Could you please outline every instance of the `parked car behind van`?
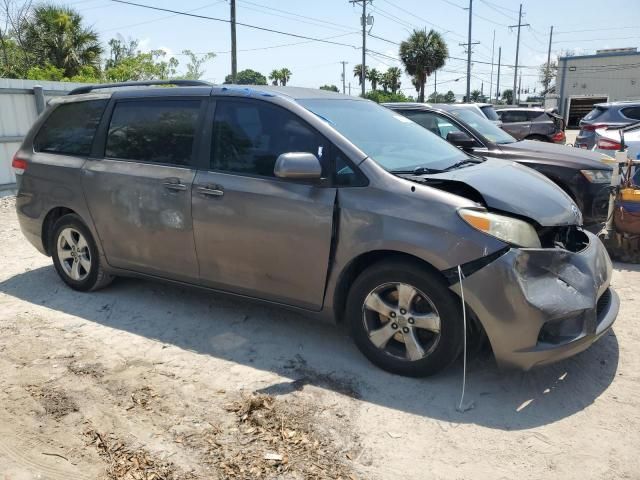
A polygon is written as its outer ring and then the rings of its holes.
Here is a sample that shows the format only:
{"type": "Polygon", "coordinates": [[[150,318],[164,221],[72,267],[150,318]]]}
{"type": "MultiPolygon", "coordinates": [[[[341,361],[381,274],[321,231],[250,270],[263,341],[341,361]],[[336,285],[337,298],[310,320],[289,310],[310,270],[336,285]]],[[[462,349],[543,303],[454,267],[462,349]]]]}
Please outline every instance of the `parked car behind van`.
{"type": "Polygon", "coordinates": [[[439,110],[425,103],[389,103],[384,105],[414,121],[425,128],[472,154],[519,162],[543,174],[565,191],[579,207],[583,215],[585,225],[589,226],[603,223],[606,219],[608,204],[608,187],[611,177],[611,167],[601,161],[603,155],[546,143],[525,140],[519,141],[492,123],[454,105],[443,106],[439,110]]]}
{"type": "Polygon", "coordinates": [[[575,147],[586,149],[591,149],[595,146],[596,140],[595,131],[602,128],[610,128],[615,129],[629,125],[640,121],[640,100],[635,101],[626,101],[603,103],[595,104],[593,109],[579,122],[580,130],[576,138],[575,147]]]}
{"type": "Polygon", "coordinates": [[[17,212],[24,236],[41,252],[50,256],[61,279],[74,290],[91,291],[105,286],[117,275],[171,280],[277,304],[322,318],[347,322],[357,347],[377,366],[401,375],[429,375],[450,365],[461,352],[465,336],[487,335],[499,364],[526,369],[565,358],[589,347],[612,326],[619,308],[618,298],[610,285],[612,265],[601,241],[581,228],[581,214],[570,198],[550,180],[521,165],[469,155],[409,120],[370,101],[317,90],[295,88],[220,86],[187,82],[178,88],[116,89],[108,94],[98,86],[84,87],[54,101],[31,129],[12,162],[18,178],[17,212]],[[469,329],[464,329],[463,308],[469,329]]]}
{"type": "Polygon", "coordinates": [[[498,116],[502,122],[501,128],[518,140],[532,140],[563,144],[567,141],[564,130],[564,120],[559,116],[540,108],[507,107],[496,110],[498,116]]]}

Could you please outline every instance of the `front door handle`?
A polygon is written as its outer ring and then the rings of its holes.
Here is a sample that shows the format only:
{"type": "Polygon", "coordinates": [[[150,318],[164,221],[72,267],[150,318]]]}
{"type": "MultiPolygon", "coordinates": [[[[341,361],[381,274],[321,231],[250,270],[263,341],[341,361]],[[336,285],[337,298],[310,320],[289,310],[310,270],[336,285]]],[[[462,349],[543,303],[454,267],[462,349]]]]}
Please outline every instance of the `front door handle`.
{"type": "Polygon", "coordinates": [[[213,185],[209,186],[200,186],[196,188],[197,192],[204,196],[211,196],[220,197],[224,195],[224,191],[223,191],[222,187],[216,185],[213,185]]]}
{"type": "Polygon", "coordinates": [[[171,177],[173,178],[168,178],[163,182],[163,186],[167,189],[175,191],[185,191],[187,190],[187,186],[185,184],[181,183],[179,179],[175,178],[171,177]]]}

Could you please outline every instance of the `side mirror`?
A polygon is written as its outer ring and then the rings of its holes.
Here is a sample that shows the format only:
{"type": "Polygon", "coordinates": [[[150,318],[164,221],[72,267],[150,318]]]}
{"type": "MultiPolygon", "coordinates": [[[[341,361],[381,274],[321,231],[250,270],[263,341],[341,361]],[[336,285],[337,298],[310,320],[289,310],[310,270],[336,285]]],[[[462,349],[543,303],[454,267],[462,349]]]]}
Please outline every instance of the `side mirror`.
{"type": "Polygon", "coordinates": [[[277,159],[274,168],[274,175],[279,178],[298,179],[320,179],[322,174],[322,170],[320,162],[314,154],[301,152],[282,153],[277,159]]]}
{"type": "Polygon", "coordinates": [[[473,149],[476,145],[476,141],[472,138],[466,133],[461,131],[452,131],[447,134],[446,140],[456,146],[465,150],[469,150],[473,149]]]}

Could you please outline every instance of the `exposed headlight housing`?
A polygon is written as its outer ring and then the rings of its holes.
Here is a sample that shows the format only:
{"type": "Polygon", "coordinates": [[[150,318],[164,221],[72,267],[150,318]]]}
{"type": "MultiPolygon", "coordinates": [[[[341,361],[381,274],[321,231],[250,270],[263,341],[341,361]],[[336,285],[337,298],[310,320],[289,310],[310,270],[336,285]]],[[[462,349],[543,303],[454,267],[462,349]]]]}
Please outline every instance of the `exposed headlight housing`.
{"type": "Polygon", "coordinates": [[[582,175],[591,183],[610,183],[611,181],[612,172],[609,170],[581,170],[582,175]]]}
{"type": "Polygon", "coordinates": [[[459,215],[467,224],[476,229],[510,244],[527,248],[540,248],[541,244],[538,234],[532,225],[522,220],[481,210],[463,208],[458,210],[459,215]]]}

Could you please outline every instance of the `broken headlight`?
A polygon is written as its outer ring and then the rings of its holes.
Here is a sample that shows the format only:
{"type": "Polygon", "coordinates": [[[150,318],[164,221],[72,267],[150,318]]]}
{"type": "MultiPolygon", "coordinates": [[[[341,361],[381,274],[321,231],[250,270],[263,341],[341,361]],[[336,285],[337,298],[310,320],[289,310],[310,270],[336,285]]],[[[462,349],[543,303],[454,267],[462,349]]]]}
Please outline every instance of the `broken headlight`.
{"type": "Polygon", "coordinates": [[[503,241],[520,247],[533,248],[541,248],[540,240],[534,227],[530,224],[522,220],[481,210],[462,208],[458,212],[462,219],[468,224],[474,228],[503,241]]]}

